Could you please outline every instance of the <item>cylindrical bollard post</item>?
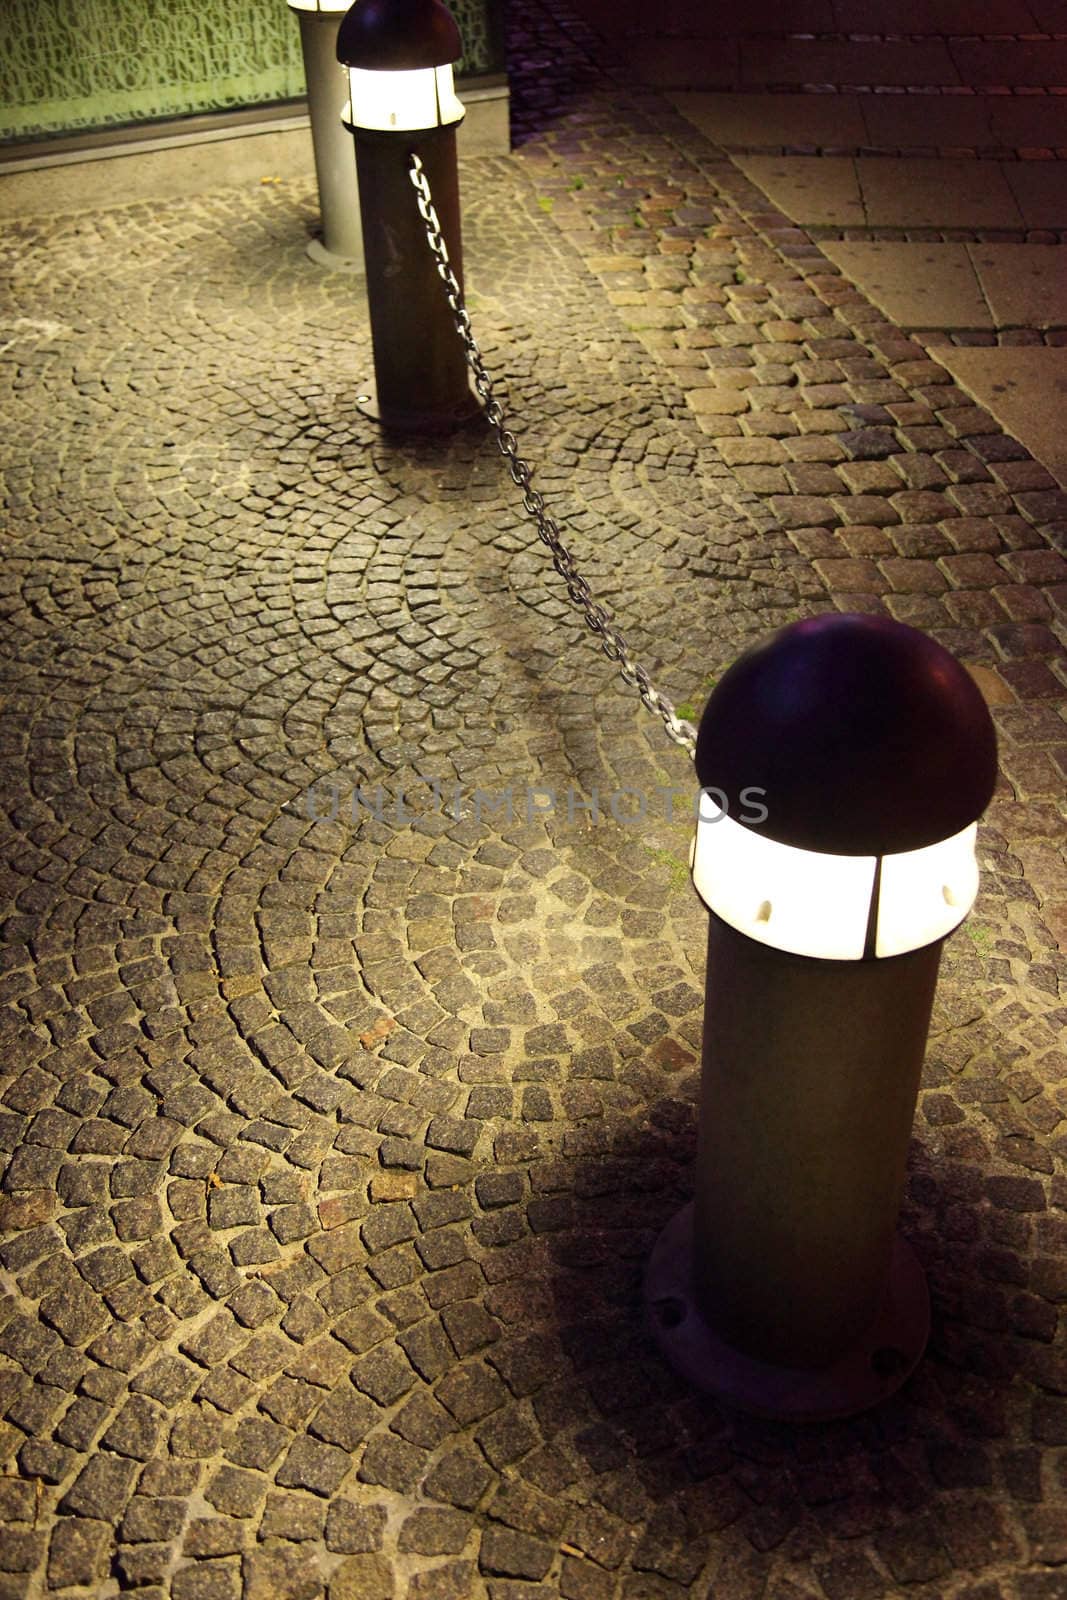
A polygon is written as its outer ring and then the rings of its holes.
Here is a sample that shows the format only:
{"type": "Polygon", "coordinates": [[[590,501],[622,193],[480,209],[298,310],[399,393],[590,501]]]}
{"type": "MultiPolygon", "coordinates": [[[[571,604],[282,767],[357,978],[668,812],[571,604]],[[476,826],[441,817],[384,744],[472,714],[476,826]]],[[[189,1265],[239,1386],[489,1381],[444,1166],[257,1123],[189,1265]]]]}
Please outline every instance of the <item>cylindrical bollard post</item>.
{"type": "Polygon", "coordinates": [[[350,99],[344,123],[355,136],[367,288],[376,389],[362,407],[388,430],[419,433],[448,431],[481,415],[481,407],[470,389],[466,358],[426,236],[410,174],[412,155],[421,157],[454,273],[462,286],[462,256],[456,130],[465,112],[454,91],[452,65],[462,51],[457,25],[440,0],[358,0],[342,21],[336,53],[348,72],[350,99]]]}
{"type": "Polygon", "coordinates": [[[313,261],[328,268],[361,272],[363,268],[362,234],[357,176],[353,166],[351,140],[341,120],[348,97],[347,79],[337,59],[337,37],[348,0],[287,0],[299,21],[323,236],[310,240],[306,251],[313,261]]]}
{"type": "Polygon", "coordinates": [[[693,880],[711,910],[695,1198],[662,1233],[649,1264],[645,1292],[652,1329],[667,1358],[695,1384],[752,1411],[793,1420],[848,1415],[875,1403],[903,1383],[920,1358],[930,1323],[925,1280],[912,1251],[894,1232],[942,942],[966,914],[976,894],[975,829],[996,782],[996,744],[991,719],[971,675],[933,640],[903,625],[877,618],[829,615],[791,626],[735,663],[711,695],[701,722],[696,759],[701,792],[693,880]]]}

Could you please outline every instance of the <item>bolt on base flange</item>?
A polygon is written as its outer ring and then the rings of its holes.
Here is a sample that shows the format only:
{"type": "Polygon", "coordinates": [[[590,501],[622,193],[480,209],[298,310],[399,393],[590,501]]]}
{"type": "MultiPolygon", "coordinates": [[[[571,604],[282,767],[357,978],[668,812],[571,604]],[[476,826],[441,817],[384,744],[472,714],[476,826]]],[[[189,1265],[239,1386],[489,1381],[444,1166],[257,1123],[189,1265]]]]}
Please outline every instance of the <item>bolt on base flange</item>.
{"type": "Polygon", "coordinates": [[[697,1305],[693,1290],[693,1204],[688,1204],[668,1223],[655,1244],[645,1276],[644,1296],[649,1328],[665,1359],[689,1384],[743,1410],[775,1420],[816,1421],[852,1416],[881,1402],[904,1384],[922,1358],[930,1328],[930,1305],[925,1276],[912,1248],[899,1234],[895,1238],[883,1309],[864,1335],[826,1368],[809,1370],[775,1366],[746,1357],[718,1337],[697,1305]]]}
{"type": "Polygon", "coordinates": [[[360,414],[377,423],[385,432],[400,435],[447,435],[459,429],[484,424],[484,411],[476,396],[472,393],[449,409],[438,408],[419,411],[392,406],[383,408],[379,399],[376,383],[362,381],[356,399],[356,408],[360,414]]]}

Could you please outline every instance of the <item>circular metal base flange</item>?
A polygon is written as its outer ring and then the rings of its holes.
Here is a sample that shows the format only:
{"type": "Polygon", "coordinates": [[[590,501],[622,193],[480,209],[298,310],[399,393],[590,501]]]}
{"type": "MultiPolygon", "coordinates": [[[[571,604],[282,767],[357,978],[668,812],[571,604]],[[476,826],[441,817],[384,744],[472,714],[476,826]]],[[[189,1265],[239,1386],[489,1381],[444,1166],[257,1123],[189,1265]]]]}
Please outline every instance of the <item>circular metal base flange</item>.
{"type": "Polygon", "coordinates": [[[424,412],[420,411],[401,412],[392,407],[383,413],[375,384],[364,382],[360,386],[356,401],[357,408],[360,414],[377,423],[385,432],[400,435],[446,435],[462,428],[484,423],[484,411],[476,396],[470,392],[453,408],[447,411],[424,412]]]}
{"type": "Polygon", "coordinates": [[[925,1277],[912,1248],[896,1235],[886,1295],[880,1314],[861,1339],[825,1369],[805,1370],[773,1366],[747,1357],[724,1342],[712,1329],[694,1301],[692,1265],[694,1207],[689,1203],[668,1223],[654,1246],[645,1275],[644,1296],[649,1327],[665,1359],[687,1382],[742,1410],[773,1419],[800,1421],[828,1420],[853,1415],[878,1404],[903,1385],[921,1359],[929,1332],[930,1306],[925,1277]]]}
{"type": "Polygon", "coordinates": [[[319,237],[314,237],[307,242],[306,253],[315,264],[329,270],[342,271],[355,275],[365,275],[365,266],[362,254],[355,256],[343,256],[329,250],[319,237]]]}

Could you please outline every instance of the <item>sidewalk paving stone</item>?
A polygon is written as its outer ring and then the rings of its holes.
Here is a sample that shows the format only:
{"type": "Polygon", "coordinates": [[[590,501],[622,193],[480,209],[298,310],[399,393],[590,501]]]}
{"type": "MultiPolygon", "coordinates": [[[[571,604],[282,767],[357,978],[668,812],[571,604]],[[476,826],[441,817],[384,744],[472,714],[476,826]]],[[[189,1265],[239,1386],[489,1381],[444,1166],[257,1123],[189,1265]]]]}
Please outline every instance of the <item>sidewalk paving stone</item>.
{"type": "Polygon", "coordinates": [[[1005,431],[1025,441],[1038,460],[1067,488],[1067,442],[1062,424],[1062,409],[1067,391],[1067,349],[975,349],[942,345],[933,352],[963,387],[980,401],[1005,431]]]}
{"type": "Polygon", "coordinates": [[[1001,169],[1027,227],[1031,229],[1064,229],[1067,216],[1067,162],[1041,162],[1002,163],[1001,169]]]}
{"type": "Polygon", "coordinates": [[[929,150],[987,147],[995,143],[993,120],[997,101],[991,95],[939,96],[909,94],[856,96],[865,124],[867,137],[865,142],[875,148],[890,150],[909,148],[929,150]]]}
{"type": "Polygon", "coordinates": [[[1039,28],[1050,34],[1062,34],[1067,31],[1067,6],[1063,0],[1027,0],[1027,6],[1039,28]]]}
{"type": "Polygon", "coordinates": [[[1026,41],[971,39],[952,39],[949,44],[949,50],[962,82],[978,87],[991,84],[1011,86],[1037,86],[1062,85],[1067,79],[1067,41],[1042,40],[1026,41]]]}
{"type": "Polygon", "coordinates": [[[737,158],[737,165],[768,197],[771,203],[799,224],[840,229],[852,227],[865,228],[868,223],[855,160],[848,157],[826,157],[816,161],[787,157],[742,156],[737,158]]]}
{"type": "Polygon", "coordinates": [[[827,241],[824,247],[826,256],[873,301],[890,320],[907,329],[992,329],[995,323],[966,244],[927,244],[827,241]]]}
{"type": "Polygon", "coordinates": [[[727,37],[696,38],[686,35],[660,35],[652,34],[635,40],[633,46],[634,70],[640,81],[654,87],[683,89],[716,86],[732,90],[740,84],[739,46],[735,39],[727,37]]]}
{"type": "Polygon", "coordinates": [[[874,44],[849,40],[765,39],[742,39],[740,47],[740,83],[747,86],[787,84],[942,85],[962,82],[949,47],[940,39],[888,40],[874,44]]]}
{"type": "Polygon", "coordinates": [[[976,31],[976,25],[980,23],[982,32],[1014,34],[1022,19],[1024,26],[1036,19],[1034,4],[1020,5],[1017,0],[984,0],[979,14],[969,0],[894,0],[891,12],[877,0],[832,0],[836,26],[844,32],[877,35],[891,25],[892,32],[911,35],[967,36],[976,31]]]}
{"type": "Polygon", "coordinates": [[[789,94],[688,92],[676,91],[670,97],[673,104],[713,142],[731,148],[752,148],[780,146],[810,146],[846,148],[865,144],[867,128],[859,96],[789,94]]]}
{"type": "Polygon", "coordinates": [[[867,224],[872,227],[1015,228],[1027,220],[1021,202],[1014,196],[1007,164],[943,159],[860,159],[855,164],[867,224]]]}
{"type": "Polygon", "coordinates": [[[1062,226],[1063,176],[1058,164],[985,162],[931,158],[918,159],[781,156],[738,156],[737,163],[783,212],[801,224],[818,228],[849,229],[1013,230],[1062,226]]]}
{"type": "Polygon", "coordinates": [[[1061,95],[1024,96],[989,96],[989,114],[993,143],[1018,148],[1063,150],[1067,136],[1067,117],[1061,95]]]}
{"type": "Polygon", "coordinates": [[[984,296],[988,304],[995,326],[1032,329],[1067,328],[1067,266],[1061,246],[1026,244],[966,245],[984,296]]]}
{"type": "Polygon", "coordinates": [[[707,5],[704,0],[665,0],[654,18],[643,8],[620,9],[614,0],[582,0],[582,16],[597,29],[622,42],[631,34],[644,35],[654,32],[702,37],[737,37],[739,33],[789,32],[798,29],[833,30],[834,24],[833,0],[750,0],[743,17],[707,5]]]}

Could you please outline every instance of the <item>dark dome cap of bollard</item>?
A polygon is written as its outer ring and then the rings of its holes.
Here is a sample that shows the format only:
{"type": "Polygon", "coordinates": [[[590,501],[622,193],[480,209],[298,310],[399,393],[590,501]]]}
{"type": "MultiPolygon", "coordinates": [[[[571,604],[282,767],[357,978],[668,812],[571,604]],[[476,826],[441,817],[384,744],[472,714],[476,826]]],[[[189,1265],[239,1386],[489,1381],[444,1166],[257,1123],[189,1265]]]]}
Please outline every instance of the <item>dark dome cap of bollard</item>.
{"type": "Polygon", "coordinates": [[[843,855],[883,855],[919,849],[955,835],[980,817],[994,792],[997,776],[996,732],[981,693],[965,667],[930,637],[905,625],[875,616],[828,614],[793,624],[738,658],[715,687],[701,718],[695,760],[701,786],[724,794],[729,816],[744,821],[744,789],[762,789],[767,818],[757,829],[765,837],[806,850],[843,855]]]}
{"type": "Polygon", "coordinates": [[[425,69],[452,63],[462,55],[462,39],[455,20],[441,0],[356,0],[341,21],[337,43],[337,58],[344,66],[366,70],[397,71],[425,69]]]}

